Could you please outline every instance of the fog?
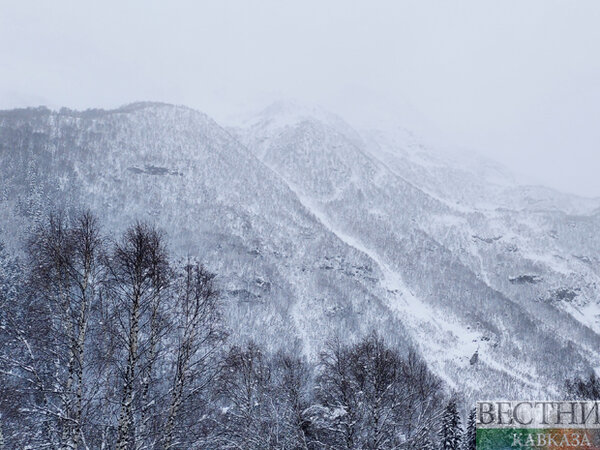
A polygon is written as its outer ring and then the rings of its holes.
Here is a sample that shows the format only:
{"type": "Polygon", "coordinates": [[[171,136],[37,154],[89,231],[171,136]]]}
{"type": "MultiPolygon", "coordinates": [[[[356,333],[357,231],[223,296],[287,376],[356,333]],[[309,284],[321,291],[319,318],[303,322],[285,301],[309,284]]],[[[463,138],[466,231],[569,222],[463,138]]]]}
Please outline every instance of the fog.
{"type": "Polygon", "coordinates": [[[37,2],[0,1],[0,108],[44,105],[83,109],[93,107],[111,108],[137,100],[155,100],[188,105],[203,111],[225,123],[231,117],[279,99],[293,99],[324,106],[358,124],[395,123],[440,137],[450,146],[475,150],[501,162],[528,181],[587,196],[600,196],[600,29],[600,2],[595,0],[395,1],[304,0],[300,1],[264,0],[171,1],[37,2]]]}

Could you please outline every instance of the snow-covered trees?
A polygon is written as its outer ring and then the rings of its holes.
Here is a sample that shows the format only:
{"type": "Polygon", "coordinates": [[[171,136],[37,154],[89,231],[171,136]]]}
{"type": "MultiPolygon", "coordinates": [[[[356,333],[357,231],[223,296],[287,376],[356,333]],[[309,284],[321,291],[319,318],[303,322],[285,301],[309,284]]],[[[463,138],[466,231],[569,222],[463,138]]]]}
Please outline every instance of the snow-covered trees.
{"type": "Polygon", "coordinates": [[[168,449],[176,445],[176,435],[185,430],[178,426],[178,418],[181,414],[188,415],[195,414],[195,393],[204,389],[211,382],[218,371],[217,351],[226,334],[222,327],[219,297],[214,284],[214,275],[206,270],[202,265],[188,261],[175,283],[176,291],[176,303],[171,317],[173,322],[176,354],[174,362],[174,372],[169,394],[170,398],[166,422],[163,432],[163,447],[168,449]],[[181,411],[187,407],[187,411],[181,411]]]}
{"type": "Polygon", "coordinates": [[[433,445],[429,430],[435,427],[439,416],[433,400],[431,409],[418,404],[423,394],[430,400],[440,394],[439,383],[430,372],[424,371],[421,377],[410,376],[409,358],[387,345],[383,339],[373,334],[354,344],[344,345],[334,340],[322,355],[319,367],[312,367],[301,359],[284,352],[269,354],[252,342],[243,347],[234,346],[225,357],[221,374],[216,383],[215,409],[209,413],[213,422],[213,436],[207,440],[214,448],[336,449],[382,449],[401,448],[422,449],[433,445]],[[418,405],[419,416],[412,416],[406,408],[418,405]],[[432,386],[432,391],[424,391],[426,386],[432,386]]]}
{"type": "MultiPolygon", "coordinates": [[[[122,240],[114,246],[113,254],[109,262],[112,289],[111,296],[115,301],[117,318],[120,325],[117,329],[124,344],[125,359],[122,392],[118,425],[117,450],[127,450],[136,438],[136,426],[143,431],[146,427],[149,385],[156,356],[158,342],[162,336],[159,323],[161,312],[162,291],[168,283],[168,264],[164,240],[158,231],[142,223],[138,223],[127,230],[122,240]],[[139,418],[134,417],[135,411],[134,398],[140,398],[139,418]],[[136,382],[141,378],[141,384],[136,382]]],[[[146,439],[145,432],[138,439],[146,439]]]]}
{"type": "Polygon", "coordinates": [[[88,377],[91,363],[87,357],[89,340],[87,336],[91,308],[95,304],[103,275],[101,256],[102,243],[96,219],[91,213],[85,211],[71,218],[58,214],[52,215],[37,225],[27,244],[27,274],[16,284],[8,279],[9,288],[5,288],[7,279],[3,276],[1,297],[10,297],[8,304],[2,305],[2,329],[3,351],[0,360],[4,377],[3,384],[11,388],[10,400],[15,406],[10,415],[20,422],[31,421],[38,431],[25,438],[33,444],[42,443],[56,447],[75,449],[80,445],[87,416],[88,377]]]}
{"type": "Polygon", "coordinates": [[[345,448],[366,448],[370,449],[395,448],[402,444],[416,446],[426,439],[428,428],[435,420],[435,406],[433,401],[438,393],[439,382],[418,359],[412,351],[406,359],[377,335],[372,334],[355,345],[343,345],[335,340],[321,358],[321,367],[317,387],[318,398],[325,408],[321,420],[326,431],[332,434],[334,441],[344,442],[345,448]]]}
{"type": "Polygon", "coordinates": [[[429,436],[425,436],[419,448],[422,450],[435,450],[436,447],[435,446],[429,436]]]}
{"type": "MultiPolygon", "coordinates": [[[[14,301],[17,295],[17,290],[21,275],[21,269],[17,261],[12,258],[5,249],[4,243],[0,240],[0,311],[4,311],[8,307],[8,303],[14,301]]],[[[3,315],[0,315],[0,326],[5,324],[3,315]]]]}
{"type": "Polygon", "coordinates": [[[0,403],[4,438],[16,449],[26,446],[74,449],[82,447],[127,449],[171,447],[176,431],[182,428],[181,408],[194,408],[198,397],[216,371],[219,359],[215,354],[225,334],[220,319],[219,301],[213,282],[214,276],[198,264],[175,266],[170,260],[163,235],[151,225],[139,223],[129,228],[120,240],[111,243],[99,233],[98,220],[88,211],[76,215],[54,214],[38,226],[28,241],[26,274],[20,275],[20,266],[0,248],[0,377],[0,403]],[[16,431],[19,426],[30,431],[26,435],[16,431]]]}
{"type": "Polygon", "coordinates": [[[456,399],[452,398],[445,407],[441,420],[441,425],[439,433],[441,444],[441,450],[460,450],[462,433],[460,416],[458,412],[456,399]]]}
{"type": "Polygon", "coordinates": [[[463,450],[476,450],[476,442],[477,438],[476,427],[476,410],[472,409],[469,413],[467,420],[466,427],[463,437],[463,450]]]}
{"type": "Polygon", "coordinates": [[[274,392],[277,406],[278,421],[282,430],[280,439],[284,448],[304,449],[315,448],[319,442],[316,430],[312,425],[310,415],[310,409],[313,398],[312,393],[312,381],[313,377],[312,368],[300,354],[279,351],[274,358],[272,376],[275,386],[274,392]]]}
{"type": "Polygon", "coordinates": [[[22,332],[23,326],[19,312],[20,308],[18,304],[23,293],[21,288],[23,281],[23,274],[19,263],[9,255],[3,244],[0,240],[0,449],[4,450],[6,442],[17,441],[22,430],[9,426],[13,423],[29,424],[28,420],[19,409],[19,395],[21,382],[15,377],[11,376],[13,373],[18,376],[26,376],[24,371],[18,366],[19,356],[16,352],[18,348],[18,334],[22,332]]]}
{"type": "Polygon", "coordinates": [[[600,400],[600,380],[593,371],[585,378],[576,378],[565,381],[565,389],[569,398],[581,400],[600,400]]]}
{"type": "Polygon", "coordinates": [[[216,419],[222,421],[222,432],[217,439],[218,445],[224,448],[243,448],[248,450],[269,448],[273,448],[275,436],[274,406],[271,402],[272,396],[271,368],[266,357],[261,349],[252,342],[244,347],[234,346],[225,357],[221,374],[217,381],[216,392],[218,401],[222,404],[221,417],[216,419]]]}
{"type": "Polygon", "coordinates": [[[0,437],[6,448],[105,449],[243,448],[248,449],[433,449],[443,396],[440,382],[416,353],[402,345],[391,345],[374,333],[354,343],[331,341],[318,360],[309,362],[296,344],[282,342],[279,348],[265,348],[256,343],[229,338],[222,319],[222,299],[217,290],[215,276],[193,258],[179,264],[170,257],[163,233],[149,224],[135,223],[116,240],[101,234],[98,219],[87,211],[72,216],[55,214],[39,225],[27,243],[27,264],[20,264],[0,248],[0,437]]]}
{"type": "MultiPolygon", "coordinates": [[[[86,355],[89,312],[98,290],[103,270],[100,260],[102,245],[96,218],[90,212],[83,212],[72,219],[59,215],[50,216],[47,221],[40,224],[29,241],[28,249],[30,269],[30,294],[47,324],[44,328],[46,342],[38,342],[40,353],[33,365],[38,386],[44,399],[38,411],[44,415],[49,432],[60,444],[61,448],[77,449],[81,437],[84,415],[85,374],[87,365],[86,355]],[[45,357],[52,356],[52,368],[48,367],[45,357]]],[[[22,340],[31,359],[36,359],[28,343],[22,340]]]]}
{"type": "Polygon", "coordinates": [[[319,399],[325,407],[322,421],[324,428],[332,434],[331,438],[344,443],[347,448],[354,448],[357,442],[359,427],[359,410],[358,387],[352,375],[351,365],[354,356],[351,347],[346,346],[337,340],[329,344],[329,348],[321,355],[321,372],[318,379],[317,394],[319,399]]]}

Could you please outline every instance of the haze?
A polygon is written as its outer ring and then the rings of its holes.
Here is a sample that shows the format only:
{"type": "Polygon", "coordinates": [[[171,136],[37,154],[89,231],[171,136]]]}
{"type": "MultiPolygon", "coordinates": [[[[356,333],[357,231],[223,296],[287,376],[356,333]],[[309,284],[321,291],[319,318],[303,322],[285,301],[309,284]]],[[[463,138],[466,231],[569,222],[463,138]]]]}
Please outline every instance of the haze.
{"type": "Polygon", "coordinates": [[[156,100],[188,105],[224,121],[239,113],[264,106],[274,100],[290,98],[323,105],[356,123],[371,125],[381,120],[441,136],[452,146],[471,149],[498,160],[530,181],[586,196],[600,196],[600,36],[600,2],[594,0],[400,1],[243,1],[113,1],[95,2],[69,1],[37,2],[0,0],[0,109],[42,105],[83,109],[93,107],[113,108],[137,100],[156,100]]]}

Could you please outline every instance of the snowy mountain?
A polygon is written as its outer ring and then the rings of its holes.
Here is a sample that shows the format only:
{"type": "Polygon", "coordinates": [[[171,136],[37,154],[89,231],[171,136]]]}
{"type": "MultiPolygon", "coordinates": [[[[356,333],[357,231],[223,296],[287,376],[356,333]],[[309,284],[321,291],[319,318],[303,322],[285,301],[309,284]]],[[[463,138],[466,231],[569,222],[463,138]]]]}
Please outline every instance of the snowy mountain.
{"type": "Polygon", "coordinates": [[[469,156],[451,156],[435,150],[405,130],[355,130],[339,117],[317,108],[307,108],[280,102],[234,127],[224,128],[202,113],[183,107],[152,103],[133,104],[116,110],[52,111],[42,108],[0,112],[0,239],[17,252],[23,235],[49,208],[88,205],[101,217],[107,229],[120,229],[135,219],[155,221],[167,231],[172,247],[180,256],[199,255],[218,276],[221,291],[228,301],[227,314],[234,336],[255,338],[274,348],[299,342],[311,358],[325,339],[337,335],[349,341],[375,328],[393,342],[414,344],[448,385],[470,397],[518,396],[551,397],[573,373],[600,366],[599,256],[600,200],[577,198],[544,188],[519,185],[503,167],[469,156]]]}

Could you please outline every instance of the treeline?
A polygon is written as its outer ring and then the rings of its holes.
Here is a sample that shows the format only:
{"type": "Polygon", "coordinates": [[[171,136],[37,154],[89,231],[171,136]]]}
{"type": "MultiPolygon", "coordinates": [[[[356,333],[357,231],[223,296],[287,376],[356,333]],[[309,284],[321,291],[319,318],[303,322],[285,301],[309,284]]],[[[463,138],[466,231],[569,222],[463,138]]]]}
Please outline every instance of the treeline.
{"type": "Polygon", "coordinates": [[[0,449],[317,449],[475,449],[474,413],[469,416],[464,432],[455,399],[447,399],[440,383],[417,353],[394,348],[374,333],[353,344],[330,340],[315,361],[309,361],[298,351],[269,352],[252,342],[230,342],[222,316],[223,305],[212,274],[194,259],[176,261],[168,252],[165,236],[151,225],[136,222],[117,238],[102,234],[97,218],[87,211],[70,218],[58,213],[47,218],[31,235],[26,246],[27,257],[22,263],[12,259],[0,248],[0,449]]]}
{"type": "Polygon", "coordinates": [[[600,400],[600,380],[593,371],[586,377],[577,377],[567,380],[565,384],[565,391],[568,397],[568,398],[576,400],[600,400]]]}

